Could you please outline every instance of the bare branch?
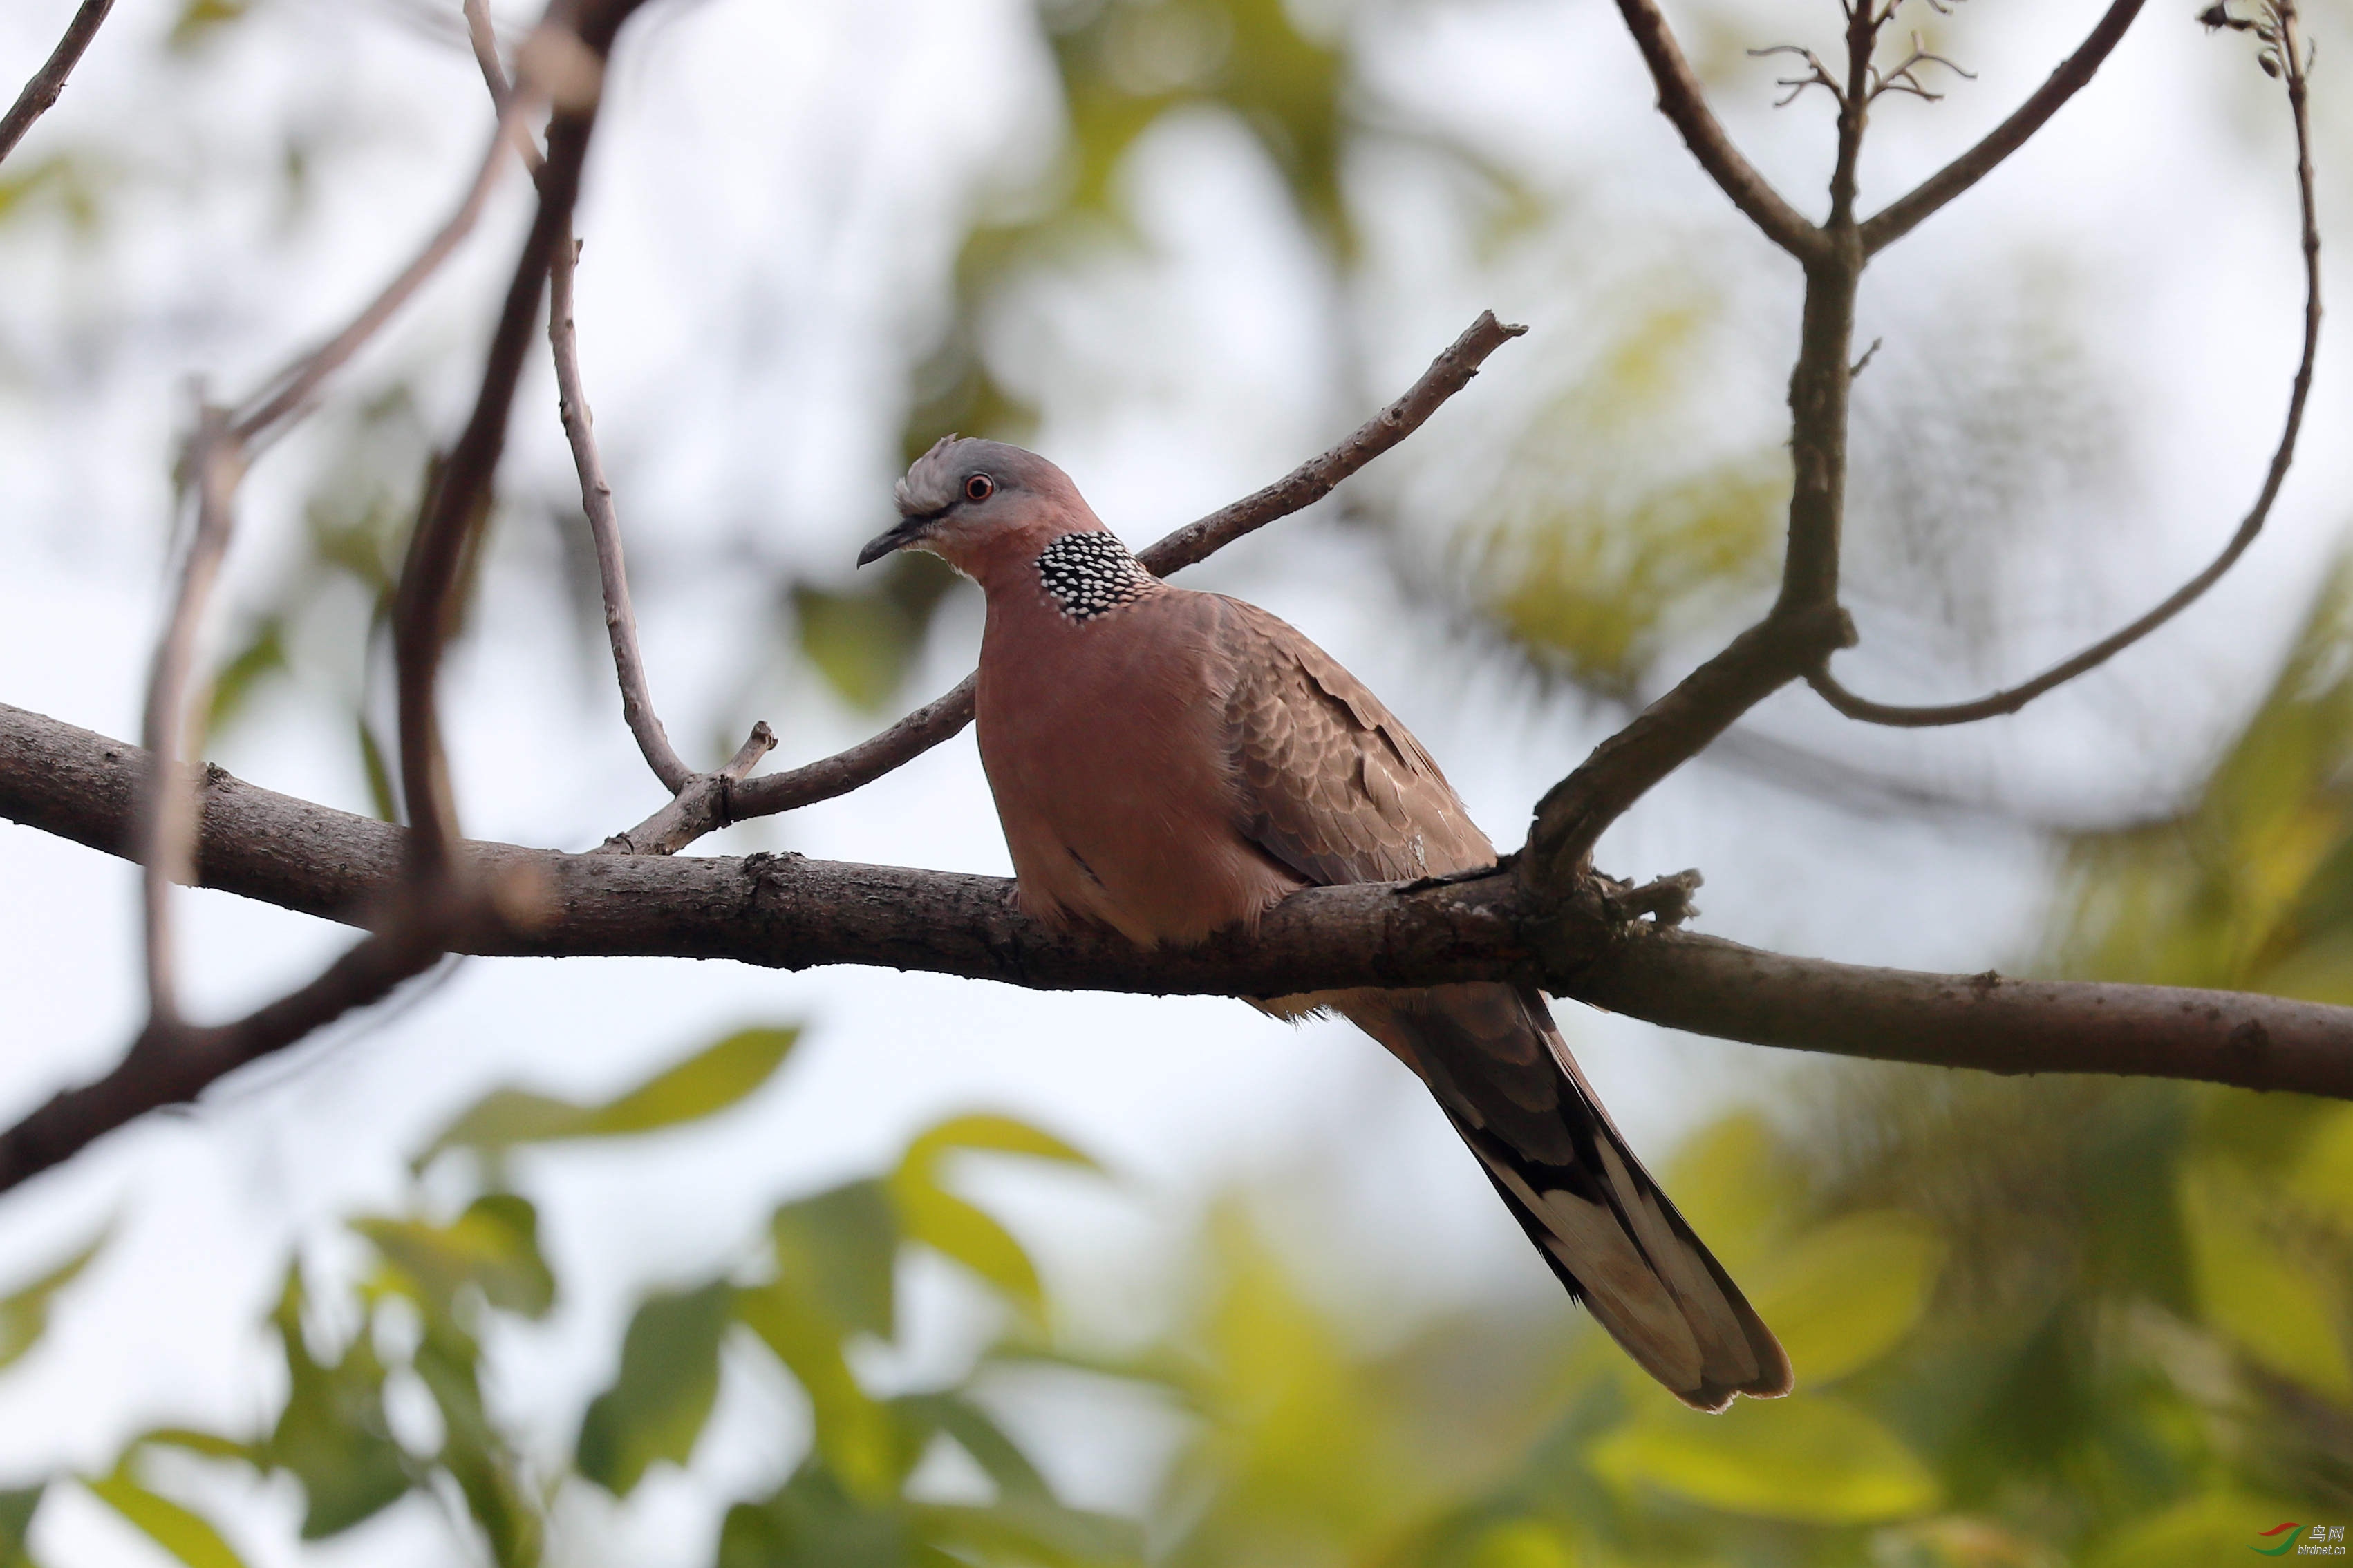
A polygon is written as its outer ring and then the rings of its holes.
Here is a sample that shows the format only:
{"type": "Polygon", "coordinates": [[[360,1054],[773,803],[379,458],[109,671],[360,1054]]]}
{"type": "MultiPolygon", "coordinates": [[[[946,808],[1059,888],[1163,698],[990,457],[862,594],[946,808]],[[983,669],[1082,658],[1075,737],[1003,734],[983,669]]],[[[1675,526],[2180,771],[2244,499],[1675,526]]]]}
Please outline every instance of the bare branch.
{"type": "Polygon", "coordinates": [[[1588,874],[1593,847],[1608,826],[1672,772],[1696,755],[1748,710],[1818,662],[1828,649],[1852,640],[1851,626],[1834,605],[1809,610],[1774,613],[1738,637],[1609,739],[1537,803],[1525,847],[1520,853],[1523,873],[1539,889],[1565,894],[1588,874]]]}
{"type": "Polygon", "coordinates": [[[1927,89],[1915,74],[1918,67],[1929,64],[1941,66],[1966,79],[1976,80],[1976,75],[1947,58],[1926,49],[1918,35],[1915,33],[1912,50],[1898,65],[1883,73],[1873,68],[1870,101],[1889,91],[1905,92],[1929,101],[1939,101],[1944,95],[1927,89]]]}
{"type": "Polygon", "coordinates": [[[625,720],[649,768],[675,797],[696,775],[674,750],[655,709],[638,638],[617,511],[594,436],[593,416],[582,384],[574,317],[574,284],[578,250],[568,226],[557,246],[550,273],[548,331],[558,384],[560,418],[574,458],[599,573],[605,616],[625,720]]]}
{"type": "Polygon", "coordinates": [[[544,160],[522,117],[513,114],[512,90],[499,58],[497,41],[485,0],[463,0],[462,8],[469,41],[490,95],[495,113],[509,132],[523,165],[536,176],[544,160]]]}
{"type": "Polygon", "coordinates": [[[2280,46],[2267,57],[2281,61],[2295,127],[2301,217],[2300,240],[2306,288],[2302,349],[2281,436],[2256,501],[2219,554],[2167,598],[2132,623],[2030,680],[1967,702],[1929,706],[1887,705],[1859,697],[1837,681],[1825,664],[1808,674],[1809,682],[1838,712],[1852,719],[1894,727],[1925,728],[1968,723],[2017,711],[2040,696],[2095,668],[2158,629],[2197,600],[2232,568],[2262,531],[2291,466],[2311,387],[2322,319],[2318,236],[2306,70],[2292,0],[2284,0],[2274,8],[2280,20],[2280,46]]]}
{"type": "Polygon", "coordinates": [[[1882,969],[1774,954],[1697,933],[1635,927],[1583,974],[1574,994],[1592,1005],[1674,1028],[1761,1045],[2005,1073],[2078,1072],[2174,1078],[2353,1099],[2353,1009],[2238,993],[2133,984],[2016,980],[1990,973],[1967,976],[1882,969]]]}
{"type": "MultiPolygon", "coordinates": [[[[1646,908],[1671,920],[1689,900],[1689,872],[1609,899],[1591,882],[1556,901],[1504,870],[1406,884],[1358,884],[1308,889],[1270,910],[1255,937],[1229,931],[1197,950],[1141,950],[1106,931],[1050,931],[1020,915],[1001,879],[777,857],[570,856],[506,845],[471,845],[469,857],[504,894],[438,939],[452,950],[494,956],[696,956],[791,969],[838,963],[884,965],[1051,989],[1242,995],[1354,985],[1411,986],[1476,978],[1510,978],[1640,1018],[1728,1038],[1989,1070],[2132,1072],[2353,1098],[2353,1010],[2221,992],[1922,974],[1784,957],[1622,917],[1646,908]]],[[[205,884],[349,922],[401,889],[410,853],[397,826],[277,795],[216,773],[206,783],[200,867],[205,884]]],[[[128,852],[145,758],[135,747],[0,705],[0,815],[115,854],[128,852]]],[[[34,1117],[31,1131],[0,1135],[0,1187],[58,1157],[57,1126],[82,1143],[134,1113],[133,1101],[73,1091],[34,1117]]],[[[250,1030],[232,1053],[210,1048],[171,1063],[166,1083],[109,1078],[144,1106],[185,1098],[254,1055],[257,1042],[301,1037],[291,1024],[250,1030]]],[[[344,961],[371,984],[429,953],[363,945],[344,961]]],[[[328,1013],[337,997],[322,989],[303,996],[304,1026],[328,1013]]]]}
{"type": "Polygon", "coordinates": [[[1863,223],[1861,233],[1865,254],[1874,254],[1901,237],[1982,178],[2031,137],[2092,78],[2142,9],[2143,0],[2115,0],[2089,37],[2021,106],[1971,149],[1928,180],[1863,223]]]}
{"type": "Polygon", "coordinates": [[[1846,103],[1845,93],[1817,55],[1810,49],[1795,45],[1785,44],[1746,50],[1751,58],[1767,58],[1780,54],[1796,55],[1809,67],[1806,73],[1797,77],[1777,79],[1777,84],[1790,90],[1775,103],[1776,108],[1788,107],[1809,87],[1820,87],[1827,90],[1842,110],[1846,103]]]}
{"type": "Polygon", "coordinates": [[[319,385],[364,345],[446,261],[478,220],[506,166],[503,151],[511,134],[520,133],[523,106],[511,101],[490,142],[473,180],[458,206],[413,258],[336,336],[286,365],[247,399],[231,421],[231,433],[239,443],[251,443],[301,409],[319,385]]]}
{"type": "Polygon", "coordinates": [[[715,773],[691,775],[674,798],[647,821],[626,833],[610,836],[594,854],[671,855],[697,839],[740,819],[733,803],[735,790],[753,766],[776,744],[774,732],[765,721],[759,721],[731,761],[715,773]]]}
{"type": "MultiPolygon", "coordinates": [[[[487,877],[459,864],[434,714],[434,681],[452,609],[458,565],[484,511],[552,244],[567,231],[596,102],[592,88],[616,30],[640,0],[607,0],[582,16],[583,32],[536,33],[559,105],[540,205],[487,359],[474,414],[427,500],[396,600],[395,637],[400,684],[403,780],[413,817],[396,889],[376,889],[371,901],[379,929],[299,990],[227,1025],[190,1028],[179,1016],[171,967],[167,893],[174,879],[190,879],[187,851],[197,810],[179,783],[177,763],[194,633],[228,540],[231,498],[250,437],[301,406],[310,393],[446,255],[487,194],[488,166],[453,223],[343,335],[290,371],[268,403],[242,418],[207,408],[185,460],[198,494],[198,518],[174,610],[155,657],[146,718],[153,765],[138,848],[145,862],[151,1020],[120,1063],[100,1082],[59,1095],[0,1140],[0,1187],[26,1178],[149,1109],[188,1098],[234,1068],[290,1045],[344,1013],[377,1000],[455,945],[492,941],[536,918],[541,901],[533,867],[492,868],[487,877]]],[[[504,123],[485,164],[503,163],[504,123]]],[[[742,766],[760,753],[747,745],[742,766]]]]}
{"type": "MultiPolygon", "coordinates": [[[[1526,331],[1483,311],[1401,396],[1335,446],[1273,484],[1173,532],[1139,553],[1146,567],[1164,577],[1197,563],[1248,533],[1314,503],[1370,461],[1401,442],[1473,378],[1491,353],[1526,331]]],[[[955,689],[870,740],[836,755],[786,772],[746,780],[732,792],[732,821],[784,812],[856,791],[953,737],[971,721],[976,685],[969,676],[955,689]]],[[[680,847],[674,813],[665,812],[619,837],[630,843],[680,847]]]]}
{"type": "Polygon", "coordinates": [[[234,1022],[199,1026],[153,1020],[116,1067],[97,1081],[57,1094],[0,1136],[0,1192],[69,1158],[100,1137],[157,1108],[194,1100],[205,1088],[236,1069],[290,1046],[351,1011],[376,1001],[437,962],[448,946],[472,945],[463,932],[501,930],[492,904],[466,904],[429,921],[404,921],[355,944],[304,986],[234,1022]]]}
{"type": "MultiPolygon", "coordinates": [[[[518,258],[486,359],[473,412],[441,468],[413,534],[395,600],[393,637],[397,683],[403,795],[414,827],[415,874],[421,882],[442,876],[457,830],[439,736],[435,696],[439,663],[456,606],[459,568],[487,511],[524,355],[553,259],[566,237],[597,106],[605,55],[616,30],[643,0],[607,0],[581,7],[576,29],[543,20],[525,49],[543,62],[547,95],[554,103],[534,221],[518,258]]],[[[501,142],[493,141],[491,157],[499,160],[501,142]]]]}
{"type": "Polygon", "coordinates": [[[1657,89],[1659,107],[1682,135],[1695,159],[1744,215],[1778,246],[1802,261],[1820,249],[1820,232],[1766,181],[1736,148],[1707,106],[1703,90],[1654,0],[1617,0],[1620,15],[1644,57],[1657,89]]]}
{"type": "Polygon", "coordinates": [[[0,123],[0,159],[5,159],[34,123],[54,104],[65,87],[67,79],[95,37],[111,8],[113,0],[83,0],[54,50],[37,73],[29,79],[0,123]]]}
{"type": "Polygon", "coordinates": [[[173,888],[192,881],[191,858],[195,830],[195,790],[181,760],[187,729],[188,690],[197,634],[233,531],[233,496],[242,471],[242,452],[226,426],[226,411],[209,405],[199,408],[197,428],[188,444],[183,478],[195,495],[196,521],[184,555],[174,601],[152,659],[142,725],[151,767],[143,794],[139,858],[143,866],[142,912],[150,1033],[167,1037],[180,1026],[171,907],[173,888]]]}
{"type": "Polygon", "coordinates": [[[1320,500],[1345,479],[1413,433],[1446,402],[1472,380],[1486,359],[1504,343],[1525,333],[1525,326],[1503,323],[1486,310],[1431,363],[1408,391],[1333,448],[1300,466],[1283,479],[1173,532],[1139,552],[1139,557],[1155,574],[1166,576],[1197,563],[1260,528],[1320,500]]]}

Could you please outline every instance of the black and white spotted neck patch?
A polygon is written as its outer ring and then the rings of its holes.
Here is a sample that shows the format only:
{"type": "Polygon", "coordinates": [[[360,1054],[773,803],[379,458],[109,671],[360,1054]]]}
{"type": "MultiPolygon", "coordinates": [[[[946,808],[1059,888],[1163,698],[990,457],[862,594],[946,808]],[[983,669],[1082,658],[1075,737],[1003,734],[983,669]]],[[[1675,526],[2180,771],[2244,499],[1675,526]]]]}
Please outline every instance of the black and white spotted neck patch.
{"type": "Polygon", "coordinates": [[[1064,534],[1049,542],[1037,563],[1042,586],[1067,619],[1082,623],[1139,599],[1158,585],[1158,581],[1116,537],[1107,532],[1091,531],[1064,534]]]}

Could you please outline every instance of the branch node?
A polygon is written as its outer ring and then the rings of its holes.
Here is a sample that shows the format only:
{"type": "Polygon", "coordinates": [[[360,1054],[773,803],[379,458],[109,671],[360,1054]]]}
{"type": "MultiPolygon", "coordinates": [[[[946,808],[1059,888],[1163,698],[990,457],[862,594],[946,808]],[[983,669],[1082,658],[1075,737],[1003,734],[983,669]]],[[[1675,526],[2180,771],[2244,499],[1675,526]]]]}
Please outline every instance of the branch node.
{"type": "Polygon", "coordinates": [[[1597,877],[1602,887],[1602,904],[1605,916],[1613,925],[1624,926],[1649,915],[1657,926],[1674,929],[1701,913],[1692,897],[1704,883],[1703,874],[1696,868],[1688,869],[1636,887],[1614,878],[1597,877]]]}

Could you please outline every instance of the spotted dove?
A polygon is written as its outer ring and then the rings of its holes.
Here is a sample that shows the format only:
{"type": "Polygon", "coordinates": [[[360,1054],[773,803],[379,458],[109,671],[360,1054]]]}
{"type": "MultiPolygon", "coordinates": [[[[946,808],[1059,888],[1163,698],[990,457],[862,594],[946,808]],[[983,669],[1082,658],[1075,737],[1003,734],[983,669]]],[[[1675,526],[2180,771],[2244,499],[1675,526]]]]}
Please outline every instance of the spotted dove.
{"type": "MultiPolygon", "coordinates": [[[[1065,474],[1037,454],[991,441],[947,437],[915,462],[895,489],[902,521],[860,552],[861,566],[908,546],[931,552],[981,584],[987,603],[977,689],[978,745],[1014,864],[1020,907],[1050,928],[1093,921],[1144,945],[1194,943],[1223,926],[1253,927],[1268,907],[1303,886],[1412,878],[1491,865],[1495,855],[1427,752],[1370,691],[1293,627],[1248,603],[1164,584],[1104,528],[1065,474]]],[[[1417,989],[1328,992],[1259,1003],[1286,1017],[1327,1006],[1351,1019],[1420,1076],[1553,1271],[1637,1363],[1687,1405],[1719,1411],[1738,1394],[1775,1397],[1792,1386],[1789,1363],[1771,1333],[1628,1147],[1570,1055],[1539,992],[1506,983],[1463,983],[1417,989]]]]}

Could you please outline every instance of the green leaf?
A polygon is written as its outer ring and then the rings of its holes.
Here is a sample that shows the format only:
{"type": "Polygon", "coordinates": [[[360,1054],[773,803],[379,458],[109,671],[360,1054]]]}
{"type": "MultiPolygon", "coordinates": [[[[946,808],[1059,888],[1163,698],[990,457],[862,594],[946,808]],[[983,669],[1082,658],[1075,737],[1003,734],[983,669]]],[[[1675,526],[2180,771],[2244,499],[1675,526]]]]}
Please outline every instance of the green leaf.
{"type": "MultiPolygon", "coordinates": [[[[2209,1568],[2222,1563],[2262,1564],[2250,1552],[2276,1544],[2278,1538],[2265,1539],[2257,1533],[2283,1521],[2298,1521],[2308,1531],[2315,1512],[2273,1500],[2253,1499],[2226,1491],[2215,1491],[2191,1497],[2150,1517],[2137,1520],[2080,1559],[2086,1568],[2209,1568]]],[[[2285,1560],[2297,1561],[2292,1548],[2285,1560]]],[[[2329,1510],[2331,1519],[2341,1510],[2329,1510]]]]}
{"type": "Polygon", "coordinates": [[[1873,1417],[1828,1395],[1800,1394],[1772,1402],[1741,1401],[1718,1416],[1659,1405],[1646,1406],[1634,1421],[1594,1444],[1588,1456],[1595,1471],[1622,1489],[1654,1488],[1721,1510],[1754,1517],[1824,1524],[1858,1524],[1909,1517],[1935,1507],[1940,1491],[1935,1478],[1903,1442],[1873,1417]]]}
{"type": "Polygon", "coordinates": [[[901,1237],[901,1216],[892,1193],[881,1183],[870,1180],[854,1183],[779,1206],[771,1221],[771,1236],[780,1273],[800,1284],[809,1296],[842,1330],[862,1331],[888,1340],[896,1332],[894,1291],[896,1258],[901,1237]]]}
{"type": "Polygon", "coordinates": [[[998,1489],[1000,1497],[1052,1500],[1052,1492],[1036,1467],[986,1411],[963,1395],[952,1392],[902,1396],[892,1403],[919,1433],[944,1433],[973,1458],[998,1489]]]}
{"type": "Polygon", "coordinates": [[[88,1489],[154,1542],[190,1568],[244,1568],[243,1563],[213,1525],[195,1512],[139,1485],[121,1469],[110,1477],[84,1481],[88,1489]]]}
{"type": "Polygon", "coordinates": [[[894,556],[879,579],[845,593],[804,581],[791,586],[790,600],[801,653],[847,702],[866,711],[877,710],[900,689],[922,645],[936,606],[955,578],[934,559],[913,552],[894,556]]]}
{"type": "Polygon", "coordinates": [[[1568,1541],[1555,1527],[1540,1520],[1522,1518],[1502,1521],[1482,1532],[1464,1556],[1465,1568],[1574,1568],[1577,1559],[1568,1541]]]}
{"type": "Polygon", "coordinates": [[[390,767],[384,749],[365,716],[362,715],[356,720],[356,736],[364,775],[368,788],[371,805],[378,820],[396,823],[399,816],[390,767]]]}
{"type": "Polygon", "coordinates": [[[253,0],[186,0],[167,38],[168,47],[178,52],[192,49],[226,26],[241,19],[251,7],[253,0]]]}
{"type": "Polygon", "coordinates": [[[111,1233],[109,1226],[80,1250],[41,1278],[0,1300],[0,1368],[5,1368],[26,1353],[47,1330],[50,1301],[57,1293],[71,1283],[103,1247],[111,1233]]]}
{"type": "Polygon", "coordinates": [[[1750,1274],[1750,1300],[1787,1350],[1801,1386],[1816,1386],[1836,1380],[1879,1359],[1913,1331],[1926,1310],[1945,1257],[1945,1246],[1926,1220],[1890,1208],[1846,1215],[1780,1245],[1768,1263],[1750,1274]]]}
{"type": "Polygon", "coordinates": [[[942,1155],[955,1149],[1021,1154],[1074,1164],[1100,1173],[1101,1166],[1090,1156],[1051,1134],[1014,1118],[990,1113],[972,1113],[946,1119],[914,1138],[902,1161],[902,1171],[932,1172],[942,1155]]]}
{"type": "Polygon", "coordinates": [[[46,1489],[37,1486],[26,1489],[0,1490],[0,1568],[37,1568],[29,1552],[28,1537],[33,1519],[46,1489]]]}
{"type": "Polygon", "coordinates": [[[1718,1258],[1735,1276],[1746,1279],[1753,1267],[1768,1259],[1807,1199],[1803,1179],[1779,1137],[1765,1118],[1752,1111],[1729,1115],[1694,1134],[1675,1155],[1666,1185],[1677,1207],[1698,1234],[1707,1238],[1718,1258]]]}
{"type": "Polygon", "coordinates": [[[2353,1235],[2353,1107],[2332,1107],[2311,1133],[2287,1180],[2289,1191],[2343,1231],[2353,1235]]]}
{"type": "Polygon", "coordinates": [[[288,668],[282,623],[277,616],[266,616],[257,624],[246,647],[234,656],[214,678],[206,728],[207,734],[220,734],[238,717],[264,677],[288,668]]]}
{"type": "Polygon", "coordinates": [[[1139,1563],[1143,1560],[1143,1531],[1134,1521],[1064,1507],[1043,1498],[1016,1498],[987,1505],[920,1505],[913,1510],[918,1531],[935,1544],[956,1552],[952,1561],[972,1560],[1045,1564],[1049,1568],[1091,1568],[1097,1564],[1139,1563]]]}
{"type": "MultiPolygon", "coordinates": [[[[301,1322],[302,1293],[299,1268],[290,1268],[274,1318],[290,1379],[287,1402],[269,1437],[260,1447],[259,1461],[291,1473],[303,1488],[307,1506],[301,1533],[305,1540],[324,1539],[372,1516],[408,1491],[412,1480],[406,1458],[392,1439],[383,1406],[382,1390],[385,1374],[365,1324],[334,1364],[323,1366],[310,1353],[301,1322]]],[[[178,1435],[154,1434],[150,1441],[177,1441],[178,1435]]]]}
{"type": "Polygon", "coordinates": [[[906,1237],[925,1243],[972,1269],[1035,1317],[1043,1311],[1043,1292],[1033,1263],[1018,1242],[997,1219],[940,1185],[940,1167],[946,1155],[958,1151],[1013,1153],[1056,1161],[1099,1172],[1101,1167],[1088,1155],[1042,1130],[1007,1116],[980,1113],[950,1118],[913,1139],[889,1184],[906,1237]]]}
{"type": "Polygon", "coordinates": [[[740,1030],[607,1102],[590,1106],[511,1087],[493,1091],[451,1124],[416,1162],[419,1169],[445,1149],[462,1147],[495,1153],[518,1143],[641,1133],[703,1118],[740,1102],[764,1085],[780,1066],[799,1037],[797,1027],[757,1027],[740,1030]]]}
{"type": "Polygon", "coordinates": [[[414,1286],[422,1303],[447,1314],[459,1288],[473,1285],[491,1305],[533,1318],[543,1316],[553,1303],[555,1281],[537,1246],[535,1210],[528,1201],[514,1194],[492,1194],[478,1199],[448,1227],[434,1226],[420,1221],[364,1218],[351,1222],[414,1286]]]}
{"type": "Polygon", "coordinates": [[[2199,1300],[2209,1321],[2260,1363],[2317,1390],[2343,1398],[2353,1394],[2353,1374],[2333,1292],[2325,1290],[2319,1273],[2288,1256],[2265,1226],[2274,1206],[2262,1187],[2223,1162],[2210,1160],[2184,1168],[2179,1191],[2199,1300]]]}
{"type": "Polygon", "coordinates": [[[995,1218],[969,1202],[922,1180],[895,1180],[893,1184],[905,1233],[909,1239],[924,1243],[977,1273],[1034,1318],[1043,1315],[1045,1293],[1032,1260],[1015,1237],[995,1218]]]}
{"type": "Polygon", "coordinates": [[[536,1568],[542,1554],[544,1531],[536,1496],[524,1473],[521,1460],[490,1420],[483,1405],[479,1372],[480,1350],[470,1336],[446,1316],[427,1314],[426,1335],[414,1355],[411,1366],[437,1402],[446,1433],[438,1462],[458,1485],[500,1568],[536,1568]]]}
{"type": "Polygon", "coordinates": [[[717,1559],[718,1568],[962,1568],[955,1561],[913,1541],[908,1510],[894,1501],[871,1507],[860,1501],[818,1462],[806,1462],[775,1494],[761,1502],[739,1504],[730,1510],[723,1521],[717,1559]]]}
{"type": "Polygon", "coordinates": [[[613,1386],[590,1404],[576,1445],[576,1465],[583,1475],[621,1496],[631,1490],[651,1463],[660,1458],[685,1465],[719,1391],[719,1344],[732,1315],[735,1289],[723,1279],[682,1294],[658,1294],[642,1303],[625,1335],[619,1370],[613,1386]]]}
{"type": "Polygon", "coordinates": [[[209,1458],[236,1461],[259,1467],[268,1465],[265,1446],[190,1428],[164,1427],[153,1429],[139,1436],[125,1448],[145,1446],[175,1447],[209,1458]]]}
{"type": "Polygon", "coordinates": [[[810,1400],[816,1449],[826,1467],[852,1498],[872,1505],[892,1495],[918,1455],[915,1446],[905,1440],[889,1408],[869,1397],[850,1370],[842,1351],[843,1325],[815,1304],[800,1282],[789,1275],[763,1286],[736,1291],[733,1312],[787,1366],[810,1400]]]}

